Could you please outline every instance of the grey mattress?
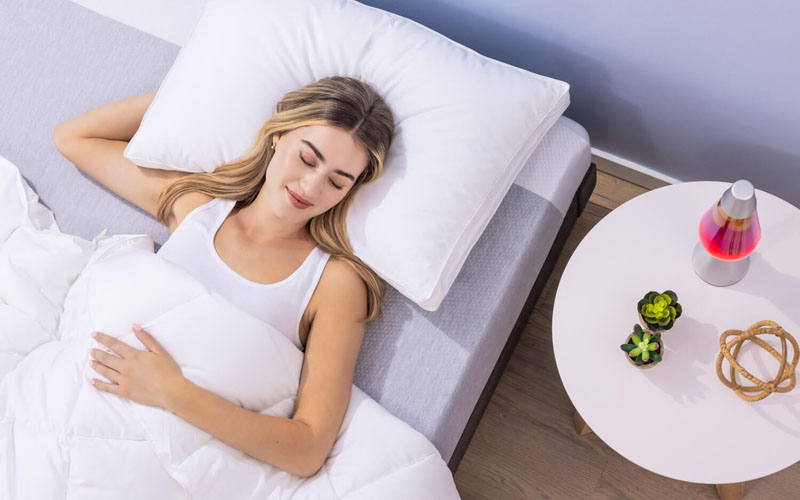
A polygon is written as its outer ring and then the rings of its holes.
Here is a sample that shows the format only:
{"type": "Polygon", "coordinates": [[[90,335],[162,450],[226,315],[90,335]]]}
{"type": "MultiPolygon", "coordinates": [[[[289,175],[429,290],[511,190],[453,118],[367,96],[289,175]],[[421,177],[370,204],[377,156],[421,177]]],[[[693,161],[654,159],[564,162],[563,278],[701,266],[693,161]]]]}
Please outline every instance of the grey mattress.
{"type": "MultiPolygon", "coordinates": [[[[549,133],[513,186],[468,258],[456,282],[438,311],[426,312],[389,287],[385,299],[383,316],[368,328],[356,370],[356,384],[390,411],[430,438],[446,461],[450,458],[561,225],[568,204],[589,166],[589,144],[584,128],[563,116],[549,133]]],[[[146,213],[102,187],[59,154],[51,139],[56,124],[107,102],[157,90],[181,47],[65,0],[0,0],[0,153],[20,168],[24,177],[55,216],[62,231],[91,239],[106,227],[109,234],[152,234],[157,248],[168,238],[168,230],[146,213]]]]}

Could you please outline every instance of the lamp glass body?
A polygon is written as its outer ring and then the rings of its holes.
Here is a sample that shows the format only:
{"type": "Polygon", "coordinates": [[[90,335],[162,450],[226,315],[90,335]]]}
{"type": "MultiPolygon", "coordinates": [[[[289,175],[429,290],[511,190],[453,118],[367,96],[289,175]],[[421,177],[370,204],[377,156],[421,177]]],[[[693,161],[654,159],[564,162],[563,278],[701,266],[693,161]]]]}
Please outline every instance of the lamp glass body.
{"type": "Polygon", "coordinates": [[[736,261],[747,257],[756,247],[761,237],[761,230],[756,210],[749,217],[741,219],[735,219],[727,215],[722,208],[720,200],[707,211],[700,220],[699,229],[699,239],[705,249],[712,257],[725,261],[736,261]]]}
{"type": "Polygon", "coordinates": [[[756,208],[755,189],[748,180],[739,180],[728,188],[719,200],[701,218],[698,229],[699,239],[692,254],[692,262],[696,274],[707,283],[716,286],[727,286],[737,283],[745,276],[749,267],[749,256],[760,242],[761,230],[756,208]]]}

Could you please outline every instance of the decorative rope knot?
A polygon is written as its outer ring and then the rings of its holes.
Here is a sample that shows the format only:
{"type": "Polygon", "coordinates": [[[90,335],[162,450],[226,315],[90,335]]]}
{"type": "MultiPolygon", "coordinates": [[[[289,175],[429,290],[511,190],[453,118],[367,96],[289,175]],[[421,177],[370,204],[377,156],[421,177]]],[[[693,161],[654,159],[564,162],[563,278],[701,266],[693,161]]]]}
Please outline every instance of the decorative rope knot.
{"type": "Polygon", "coordinates": [[[795,372],[798,362],[798,342],[778,324],[767,319],[754,324],[745,331],[733,329],[725,331],[720,338],[720,352],[717,358],[716,369],[719,379],[728,387],[734,390],[738,396],[746,401],[754,402],[765,398],[774,392],[787,393],[794,388],[796,381],[795,372]],[[768,352],[780,362],[778,373],[772,381],[768,382],[763,381],[754,376],[739,364],[736,358],[743,344],[748,340],[754,342],[768,352]],[[780,354],[771,346],[759,338],[758,335],[774,335],[780,338],[781,344],[781,350],[780,354]],[[737,383],[735,378],[736,372],[756,385],[752,386],[743,386],[737,383]],[[730,366],[730,381],[722,374],[722,362],[723,358],[727,360],[730,366]],[[787,339],[792,344],[793,352],[792,363],[787,367],[787,339]],[[788,379],[788,385],[781,387],[779,385],[788,379]],[[755,395],[748,395],[744,393],[761,391],[755,395]],[[734,337],[731,341],[727,342],[728,337],[734,337]]]}

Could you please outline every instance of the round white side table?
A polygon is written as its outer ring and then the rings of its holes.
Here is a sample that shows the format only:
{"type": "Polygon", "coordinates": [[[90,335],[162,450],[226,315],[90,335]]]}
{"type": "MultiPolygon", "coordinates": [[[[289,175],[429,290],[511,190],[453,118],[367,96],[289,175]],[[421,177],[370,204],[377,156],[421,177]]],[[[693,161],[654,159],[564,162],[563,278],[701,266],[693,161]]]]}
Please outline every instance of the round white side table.
{"type": "MultiPolygon", "coordinates": [[[[787,393],[775,393],[758,402],[745,402],[717,378],[715,365],[722,333],[729,329],[745,330],[758,321],[771,319],[800,341],[800,210],[779,198],[755,189],[763,238],[750,256],[750,267],[744,279],[733,285],[718,288],[703,281],[692,268],[692,251],[698,239],[698,224],[703,214],[717,201],[730,183],[706,181],[670,185],[644,193],[613,210],[588,233],[569,260],[559,284],[554,305],[552,325],[554,351],[560,378],[576,410],[575,423],[580,432],[588,426],[599,438],[625,458],[650,471],[678,480],[716,485],[721,498],[742,498],[744,482],[771,474],[800,461],[800,386],[787,393]],[[638,320],[636,304],[647,292],[673,290],[684,310],[672,329],[662,333],[665,351],[661,363],[644,370],[629,363],[620,347],[638,320]]],[[[749,341],[740,351],[738,361],[759,379],[771,382],[779,365],[768,353],[749,341]]],[[[780,341],[774,336],[760,336],[780,352],[780,341]]],[[[738,375],[738,383],[753,385],[738,375]]]]}

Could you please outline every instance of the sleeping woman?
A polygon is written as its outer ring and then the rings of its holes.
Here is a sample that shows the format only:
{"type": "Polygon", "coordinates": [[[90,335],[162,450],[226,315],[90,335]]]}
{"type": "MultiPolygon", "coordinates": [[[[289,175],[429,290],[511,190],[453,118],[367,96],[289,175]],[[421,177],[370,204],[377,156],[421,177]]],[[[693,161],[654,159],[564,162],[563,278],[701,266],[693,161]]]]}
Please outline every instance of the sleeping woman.
{"type": "Polygon", "coordinates": [[[371,86],[353,77],[328,77],[286,94],[277,104],[277,110],[261,128],[248,154],[216,168],[212,173],[189,173],[139,167],[121,154],[139,126],[155,92],[106,104],[56,126],[54,141],[60,152],[88,175],[169,227],[170,236],[157,254],[183,268],[236,305],[277,328],[305,353],[294,410],[291,418],[280,418],[249,411],[200,387],[185,378],[170,354],[145,330],[133,330],[147,350],[140,350],[100,331],[94,338],[114,353],[92,349],[92,369],[112,382],[91,381],[97,389],[144,404],[164,408],[248,455],[302,477],[310,477],[319,470],[333,447],[349,402],[356,363],[366,326],[378,316],[386,284],[352,252],[345,226],[347,209],[360,186],[378,179],[395,132],[392,110],[371,86]]]}

